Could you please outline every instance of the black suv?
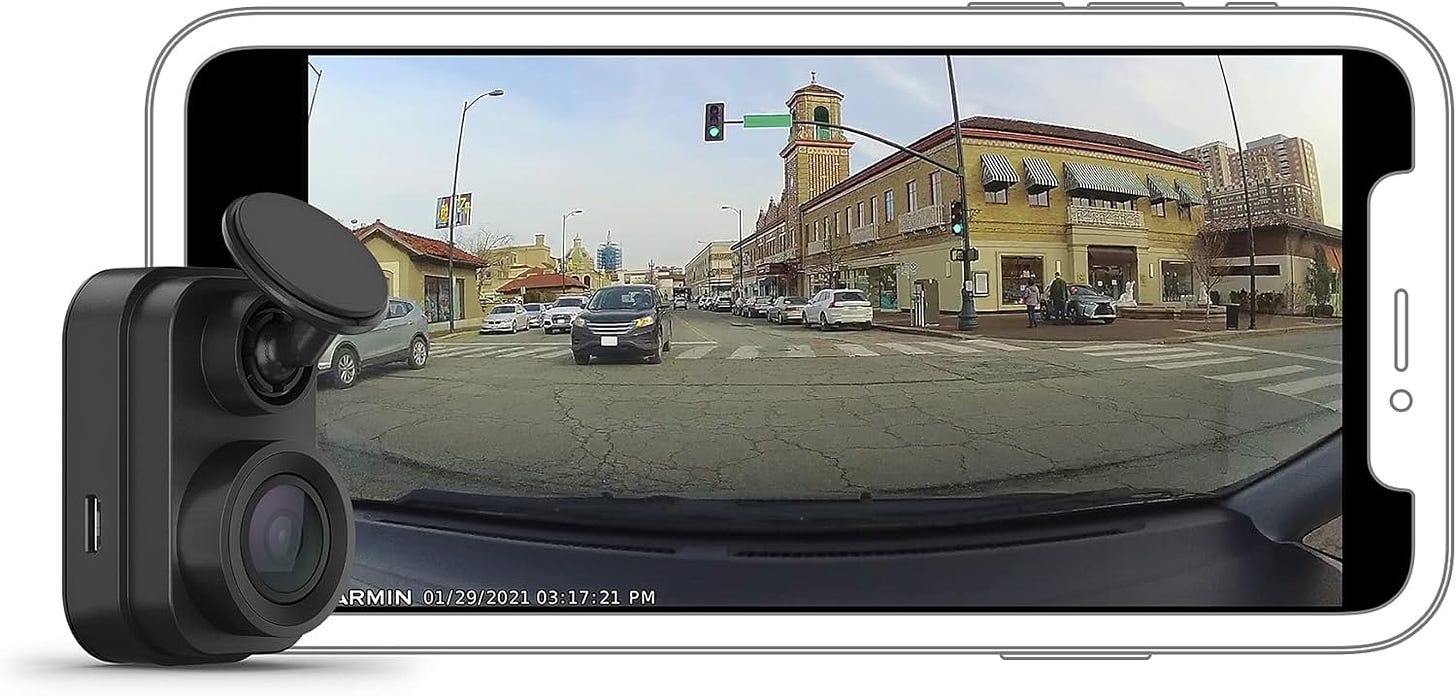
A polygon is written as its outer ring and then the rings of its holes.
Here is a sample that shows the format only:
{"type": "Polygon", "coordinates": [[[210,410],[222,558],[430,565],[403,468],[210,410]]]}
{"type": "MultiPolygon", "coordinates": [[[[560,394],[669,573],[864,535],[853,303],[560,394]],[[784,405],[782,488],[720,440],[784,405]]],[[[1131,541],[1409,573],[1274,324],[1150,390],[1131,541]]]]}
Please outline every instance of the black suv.
{"type": "Polygon", "coordinates": [[[621,285],[603,287],[593,295],[585,310],[572,319],[571,348],[575,362],[580,365],[586,365],[593,356],[646,358],[649,363],[661,363],[663,353],[670,350],[671,328],[671,313],[658,300],[655,287],[650,285],[621,285]]]}

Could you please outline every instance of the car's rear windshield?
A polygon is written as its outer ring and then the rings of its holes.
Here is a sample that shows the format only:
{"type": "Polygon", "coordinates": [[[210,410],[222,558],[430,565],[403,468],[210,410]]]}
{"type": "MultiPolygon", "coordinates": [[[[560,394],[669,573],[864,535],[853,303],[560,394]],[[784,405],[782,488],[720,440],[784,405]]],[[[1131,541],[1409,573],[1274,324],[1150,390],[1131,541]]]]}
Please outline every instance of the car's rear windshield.
{"type": "Polygon", "coordinates": [[[555,308],[568,307],[581,307],[583,303],[580,298],[561,298],[554,304],[555,308]]]}
{"type": "Polygon", "coordinates": [[[784,297],[783,299],[786,304],[805,304],[805,299],[801,297],[794,296],[784,297]]]}
{"type": "Polygon", "coordinates": [[[492,310],[491,314],[513,314],[516,312],[515,305],[499,305],[492,310]]]}
{"type": "Polygon", "coordinates": [[[867,301],[865,296],[862,292],[856,291],[845,291],[834,293],[835,301],[867,301]]]}
{"type": "Polygon", "coordinates": [[[542,305],[538,303],[529,303],[524,306],[527,311],[539,311],[542,305]]]}

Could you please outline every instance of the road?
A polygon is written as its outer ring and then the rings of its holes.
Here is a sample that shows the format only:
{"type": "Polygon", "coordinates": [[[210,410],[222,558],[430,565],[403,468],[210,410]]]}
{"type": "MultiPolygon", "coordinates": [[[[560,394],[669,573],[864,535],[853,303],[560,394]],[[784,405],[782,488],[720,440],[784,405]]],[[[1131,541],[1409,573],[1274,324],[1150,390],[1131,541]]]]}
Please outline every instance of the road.
{"type": "Polygon", "coordinates": [[[672,349],[662,364],[571,362],[568,336],[531,332],[435,342],[426,369],[381,368],[368,371],[352,390],[319,389],[319,445],[341,468],[354,496],[385,499],[419,488],[533,495],[658,494],[728,497],[967,495],[1030,491],[1071,491],[1126,487],[1207,491],[1269,468],[1342,425],[1342,343],[1339,328],[1175,346],[936,340],[874,329],[824,332],[692,309],[675,311],[672,349]]]}

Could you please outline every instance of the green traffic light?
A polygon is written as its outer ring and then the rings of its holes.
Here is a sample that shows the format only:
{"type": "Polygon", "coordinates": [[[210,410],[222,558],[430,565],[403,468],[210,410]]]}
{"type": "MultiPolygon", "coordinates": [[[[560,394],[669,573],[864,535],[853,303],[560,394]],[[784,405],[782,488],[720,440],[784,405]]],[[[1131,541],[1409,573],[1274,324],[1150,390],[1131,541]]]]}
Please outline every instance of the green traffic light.
{"type": "Polygon", "coordinates": [[[713,137],[717,137],[721,131],[718,127],[714,126],[709,128],[709,135],[713,137]]]}

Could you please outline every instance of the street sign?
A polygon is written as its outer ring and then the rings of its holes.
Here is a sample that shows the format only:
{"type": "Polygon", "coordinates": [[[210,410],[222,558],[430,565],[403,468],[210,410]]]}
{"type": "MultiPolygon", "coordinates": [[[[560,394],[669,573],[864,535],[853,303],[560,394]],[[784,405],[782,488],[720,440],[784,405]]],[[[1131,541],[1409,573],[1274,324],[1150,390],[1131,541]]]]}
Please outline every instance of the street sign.
{"type": "Polygon", "coordinates": [[[781,114],[747,114],[743,116],[743,128],[789,128],[792,124],[792,115],[788,113],[781,114]]]}
{"type": "Polygon", "coordinates": [[[951,262],[960,262],[964,260],[965,256],[965,250],[962,248],[952,248],[950,258],[951,262]]]}
{"type": "MultiPolygon", "coordinates": [[[[455,227],[470,225],[472,193],[463,193],[456,196],[455,215],[455,227]]],[[[450,215],[449,196],[444,196],[437,199],[437,212],[435,224],[435,229],[445,229],[451,226],[448,223],[450,215]]]]}

